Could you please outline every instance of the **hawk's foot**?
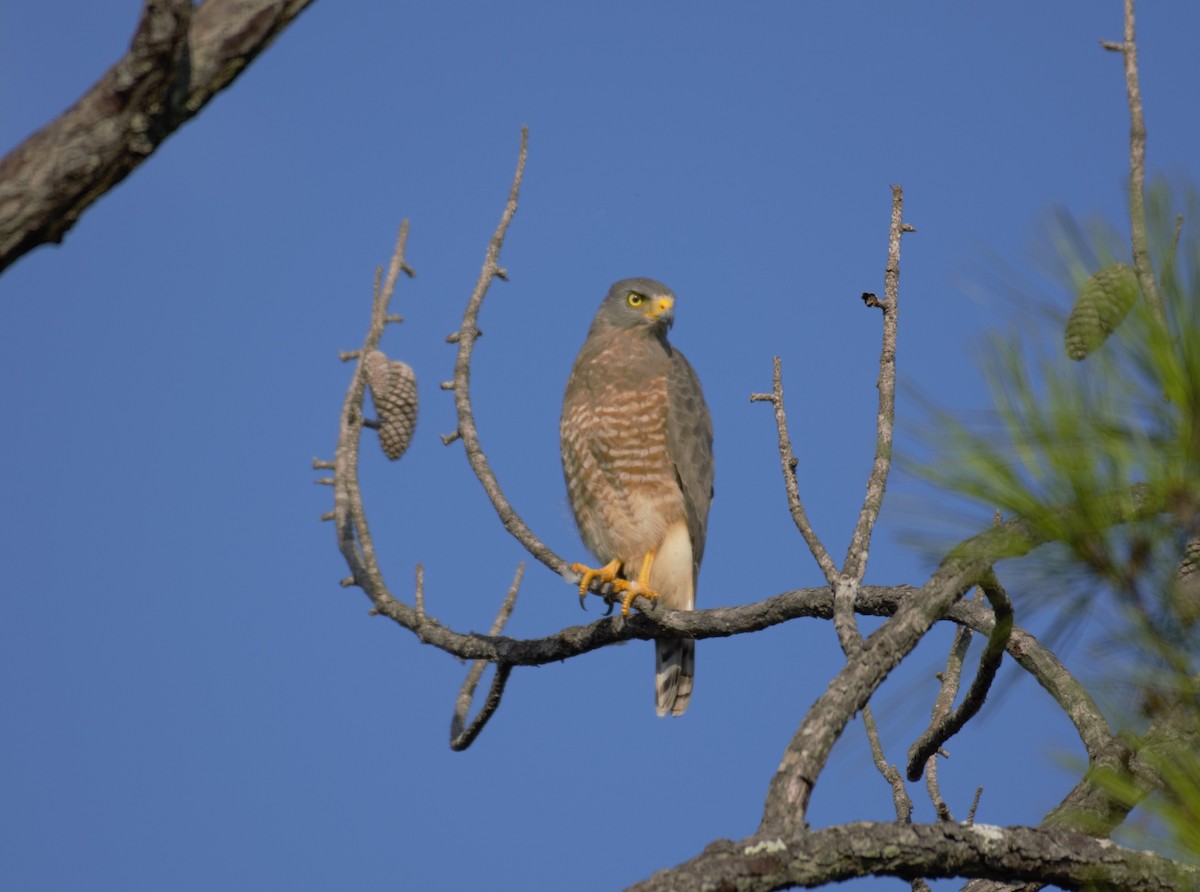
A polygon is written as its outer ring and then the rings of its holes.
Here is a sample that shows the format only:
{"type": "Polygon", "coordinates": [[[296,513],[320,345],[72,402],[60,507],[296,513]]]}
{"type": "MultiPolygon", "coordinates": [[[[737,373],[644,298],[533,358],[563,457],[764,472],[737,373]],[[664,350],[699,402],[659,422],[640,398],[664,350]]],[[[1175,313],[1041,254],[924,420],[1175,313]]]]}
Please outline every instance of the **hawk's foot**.
{"type": "Polygon", "coordinates": [[[659,597],[659,593],[644,586],[641,581],[636,581],[632,583],[625,582],[621,589],[614,589],[624,591],[621,603],[621,610],[623,616],[629,616],[631,605],[635,598],[640,596],[652,601],[659,597]]]}
{"type": "Polygon", "coordinates": [[[625,591],[622,600],[622,615],[629,616],[632,602],[639,595],[652,601],[658,597],[659,593],[651,588],[649,583],[652,567],[657,553],[652,549],[643,556],[641,567],[636,580],[631,583],[627,583],[620,589],[614,587],[614,592],[625,591]]]}
{"type": "Polygon", "coordinates": [[[584,604],[584,600],[593,581],[599,579],[602,584],[611,584],[615,592],[621,591],[630,584],[617,576],[622,566],[620,560],[614,560],[600,568],[592,568],[580,563],[574,563],[569,568],[574,572],[580,574],[579,593],[581,608],[584,604]]]}

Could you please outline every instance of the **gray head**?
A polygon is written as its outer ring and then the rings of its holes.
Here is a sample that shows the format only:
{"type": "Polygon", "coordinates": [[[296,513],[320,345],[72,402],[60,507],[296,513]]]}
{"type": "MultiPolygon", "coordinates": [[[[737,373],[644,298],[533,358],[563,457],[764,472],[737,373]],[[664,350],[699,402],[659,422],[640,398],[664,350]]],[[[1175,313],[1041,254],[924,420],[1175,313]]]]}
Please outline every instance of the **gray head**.
{"type": "Polygon", "coordinates": [[[674,293],[661,282],[646,278],[630,278],[618,281],[610,289],[600,306],[592,324],[593,331],[599,328],[628,330],[632,331],[643,330],[662,338],[673,322],[674,293]]]}

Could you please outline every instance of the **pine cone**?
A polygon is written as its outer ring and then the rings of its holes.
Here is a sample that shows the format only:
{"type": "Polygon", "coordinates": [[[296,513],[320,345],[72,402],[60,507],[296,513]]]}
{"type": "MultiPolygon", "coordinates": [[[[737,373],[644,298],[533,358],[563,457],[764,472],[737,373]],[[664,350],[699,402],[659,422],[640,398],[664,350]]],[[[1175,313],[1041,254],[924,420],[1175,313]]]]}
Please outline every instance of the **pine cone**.
{"type": "Polygon", "coordinates": [[[418,399],[415,374],[412,368],[404,362],[389,359],[383,352],[376,350],[368,354],[364,361],[365,372],[380,424],[378,431],[381,448],[388,459],[395,461],[401,457],[410,443],[417,419],[418,399]]]}
{"type": "Polygon", "coordinates": [[[1135,272],[1130,266],[1117,263],[1098,270],[1084,282],[1066,325],[1065,340],[1067,355],[1074,360],[1082,360],[1102,344],[1121,322],[1136,301],[1139,291],[1135,272]]]}

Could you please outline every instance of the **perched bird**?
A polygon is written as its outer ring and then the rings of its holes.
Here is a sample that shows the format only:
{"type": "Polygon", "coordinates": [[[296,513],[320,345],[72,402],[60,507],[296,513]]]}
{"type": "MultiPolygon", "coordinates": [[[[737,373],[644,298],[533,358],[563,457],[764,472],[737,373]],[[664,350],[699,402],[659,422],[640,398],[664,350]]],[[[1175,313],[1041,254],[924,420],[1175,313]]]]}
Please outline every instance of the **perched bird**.
{"type": "MultiPolygon", "coordinates": [[[[568,495],[582,540],[603,566],[598,569],[575,563],[571,568],[581,575],[581,601],[594,578],[612,585],[626,615],[635,596],[642,595],[676,609],[694,609],[697,577],[705,545],[707,519],[713,495],[714,470],[711,420],[696,373],[681,352],[668,343],[667,332],[673,321],[674,293],[659,281],[635,277],[615,283],[601,303],[566,384],[560,427],[562,460],[568,495]]],[[[686,710],[693,686],[695,645],[693,640],[656,639],[656,706],[658,715],[680,715],[686,710]]]]}

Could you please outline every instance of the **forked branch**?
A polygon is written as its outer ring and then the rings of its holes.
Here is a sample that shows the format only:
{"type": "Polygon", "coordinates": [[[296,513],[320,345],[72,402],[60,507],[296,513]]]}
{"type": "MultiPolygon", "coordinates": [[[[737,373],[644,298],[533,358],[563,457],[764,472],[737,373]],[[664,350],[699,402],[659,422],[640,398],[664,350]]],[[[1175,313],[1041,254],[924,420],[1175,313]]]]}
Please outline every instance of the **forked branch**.
{"type": "MultiPolygon", "coordinates": [[[[488,695],[478,713],[469,725],[465,724],[478,683],[489,662],[485,660],[477,660],[472,664],[458,696],[450,732],[451,739],[450,748],[455,751],[462,751],[470,746],[498,707],[512,666],[508,664],[498,663],[488,695]]],[[[519,588],[524,574],[525,566],[522,562],[518,567],[511,587],[492,626],[489,634],[494,637],[501,633],[514,608],[519,588]]]]}

